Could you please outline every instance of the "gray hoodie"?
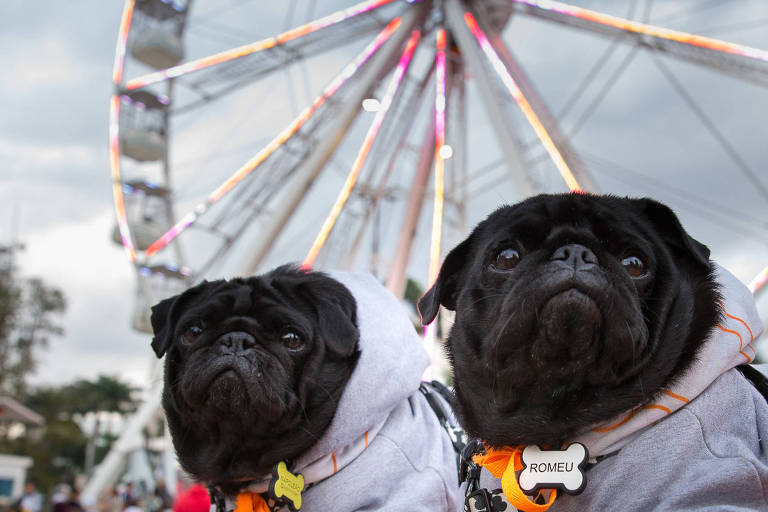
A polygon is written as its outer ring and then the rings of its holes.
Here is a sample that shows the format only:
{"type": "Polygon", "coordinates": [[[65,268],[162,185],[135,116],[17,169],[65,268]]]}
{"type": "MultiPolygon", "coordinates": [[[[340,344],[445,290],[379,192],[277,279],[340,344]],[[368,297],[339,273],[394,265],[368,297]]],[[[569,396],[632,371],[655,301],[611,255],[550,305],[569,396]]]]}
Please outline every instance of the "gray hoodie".
{"type": "MultiPolygon", "coordinates": [[[[356,299],[361,356],[340,400],[335,416],[323,437],[297,461],[294,471],[303,473],[307,487],[303,495],[302,511],[390,511],[394,512],[415,511],[433,512],[455,510],[458,486],[456,457],[449,437],[419,389],[422,376],[430,361],[404,308],[397,299],[368,274],[333,272],[331,276],[345,285],[356,299]]],[[[253,492],[264,492],[267,482],[259,482],[247,488],[253,492]]],[[[228,499],[227,509],[234,508],[228,499]]]]}
{"type": "MultiPolygon", "coordinates": [[[[607,456],[586,470],[586,490],[578,496],[559,495],[548,512],[621,511],[741,511],[768,510],[768,402],[734,366],[751,361],[755,355],[755,342],[762,329],[752,295],[736,278],[722,268],[718,268],[718,281],[722,285],[724,319],[706,343],[691,371],[651,406],[616,419],[607,425],[621,425],[605,434],[590,432],[576,439],[590,447],[590,456],[607,456]]],[[[500,488],[500,483],[484,469],[480,484],[491,491],[500,488]]],[[[768,365],[756,365],[764,374],[768,374],[768,365]]],[[[506,512],[515,510],[507,504],[506,512]]]]}

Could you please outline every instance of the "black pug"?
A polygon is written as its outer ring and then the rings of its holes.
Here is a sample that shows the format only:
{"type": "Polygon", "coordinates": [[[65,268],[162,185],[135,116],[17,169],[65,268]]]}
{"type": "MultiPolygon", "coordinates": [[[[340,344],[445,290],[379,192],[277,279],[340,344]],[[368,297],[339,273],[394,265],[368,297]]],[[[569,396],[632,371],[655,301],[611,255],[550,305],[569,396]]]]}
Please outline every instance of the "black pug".
{"type": "Polygon", "coordinates": [[[188,474],[212,487],[224,510],[321,510],[418,511],[453,510],[456,497],[456,455],[451,437],[442,423],[449,405],[436,391],[420,382],[429,360],[402,304],[370,275],[339,272],[327,274],[285,266],[261,276],[202,283],[152,308],[155,354],[166,357],[163,404],[179,461],[188,474]],[[301,487],[299,472],[305,486],[300,497],[294,490],[301,487]]]}
{"type": "Polygon", "coordinates": [[[719,320],[718,293],[706,247],[686,234],[672,211],[654,200],[580,194],[540,195],[493,213],[447,256],[434,286],[420,299],[419,310],[425,323],[434,319],[440,305],[456,311],[456,321],[446,347],[453,368],[459,419],[470,434],[496,447],[540,443],[557,446],[591,426],[600,424],[649,400],[691,364],[701,343],[719,320]]]}
{"type": "Polygon", "coordinates": [[[205,282],[152,307],[153,349],[158,357],[165,355],[165,384],[162,401],[180,465],[198,480],[232,489],[232,483],[257,475],[269,474],[277,461],[294,459],[314,444],[331,422],[339,399],[359,357],[355,300],[345,286],[321,273],[308,273],[284,266],[264,276],[205,282]]]}
{"type": "Polygon", "coordinates": [[[746,349],[750,334],[759,334],[760,323],[751,294],[732,276],[709,261],[709,250],[686,233],[672,210],[653,200],[583,194],[538,195],[515,205],[499,208],[473,230],[470,236],[447,255],[435,283],[417,305],[425,324],[435,319],[440,305],[455,311],[455,322],[445,346],[454,374],[455,404],[462,426],[492,449],[534,444],[558,448],[574,440],[607,440],[598,451],[599,463],[588,470],[587,487],[583,495],[558,499],[553,510],[697,510],[715,504],[743,504],[745,509],[768,508],[764,487],[768,477],[768,452],[757,443],[768,435],[768,405],[733,367],[755,355],[746,349]],[[690,382],[696,399],[671,393],[669,387],[690,382]]]}

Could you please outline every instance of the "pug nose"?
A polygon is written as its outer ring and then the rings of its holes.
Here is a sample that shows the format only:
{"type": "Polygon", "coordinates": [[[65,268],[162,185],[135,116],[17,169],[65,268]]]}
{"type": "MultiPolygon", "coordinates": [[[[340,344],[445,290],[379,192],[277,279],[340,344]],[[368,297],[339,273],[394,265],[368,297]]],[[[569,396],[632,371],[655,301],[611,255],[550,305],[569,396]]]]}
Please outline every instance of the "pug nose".
{"type": "Polygon", "coordinates": [[[583,245],[577,244],[567,244],[557,249],[552,255],[550,260],[557,262],[561,265],[576,270],[585,270],[593,267],[598,264],[598,259],[592,251],[583,245]]]}
{"type": "Polygon", "coordinates": [[[236,353],[243,352],[255,346],[257,341],[255,339],[250,333],[239,331],[230,332],[218,338],[217,342],[231,351],[231,352],[236,353]]]}

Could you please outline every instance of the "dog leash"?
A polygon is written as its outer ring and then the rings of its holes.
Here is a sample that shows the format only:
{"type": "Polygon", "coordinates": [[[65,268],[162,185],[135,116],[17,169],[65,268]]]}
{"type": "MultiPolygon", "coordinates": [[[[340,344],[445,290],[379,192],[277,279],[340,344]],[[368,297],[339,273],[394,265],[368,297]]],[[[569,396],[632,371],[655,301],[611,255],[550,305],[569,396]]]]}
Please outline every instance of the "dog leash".
{"type": "Polygon", "coordinates": [[[453,399],[451,391],[441,382],[432,380],[431,382],[421,382],[419,390],[424,396],[428,404],[437,417],[440,424],[447,433],[454,449],[457,461],[457,470],[460,466],[461,460],[461,455],[466,447],[468,442],[468,436],[462,427],[445,410],[435,395],[435,393],[439,394],[448,404],[451,404],[453,399]]]}

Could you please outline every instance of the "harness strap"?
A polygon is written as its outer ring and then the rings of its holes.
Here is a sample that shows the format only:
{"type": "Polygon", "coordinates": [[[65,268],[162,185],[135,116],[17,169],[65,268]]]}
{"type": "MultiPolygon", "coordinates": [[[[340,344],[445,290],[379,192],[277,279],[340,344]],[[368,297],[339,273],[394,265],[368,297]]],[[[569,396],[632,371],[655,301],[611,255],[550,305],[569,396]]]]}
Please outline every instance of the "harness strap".
{"type": "Polygon", "coordinates": [[[522,512],[546,512],[554,502],[557,496],[557,490],[553,489],[550,494],[549,499],[545,504],[537,504],[538,496],[532,501],[521,489],[517,480],[516,472],[524,469],[521,458],[523,446],[517,447],[507,447],[499,449],[488,449],[486,455],[478,455],[474,457],[475,462],[489,470],[494,477],[501,479],[502,490],[509,503],[522,512]]]}
{"type": "Polygon", "coordinates": [[[438,381],[433,381],[429,383],[423,381],[420,385],[419,390],[425,397],[430,407],[437,417],[440,424],[448,434],[457,457],[457,466],[460,462],[460,456],[467,445],[468,439],[464,429],[455,421],[451,419],[438,399],[435,395],[435,393],[439,394],[446,402],[451,403],[452,399],[450,390],[438,381]]]}
{"type": "Polygon", "coordinates": [[[768,378],[762,373],[749,364],[746,364],[735,367],[743,376],[749,380],[763,397],[768,401],[768,378]]]}

